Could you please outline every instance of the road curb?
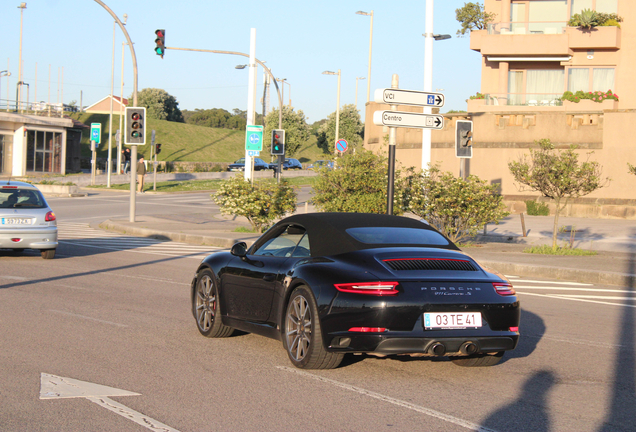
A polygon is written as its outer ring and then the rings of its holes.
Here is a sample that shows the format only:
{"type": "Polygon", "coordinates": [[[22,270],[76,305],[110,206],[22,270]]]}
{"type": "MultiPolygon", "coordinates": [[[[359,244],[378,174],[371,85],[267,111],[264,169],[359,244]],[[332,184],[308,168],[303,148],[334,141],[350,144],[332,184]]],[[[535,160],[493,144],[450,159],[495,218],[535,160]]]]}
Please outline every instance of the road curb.
{"type": "Polygon", "coordinates": [[[636,275],[626,273],[608,272],[548,266],[521,264],[507,262],[489,261],[478,260],[478,262],[484,266],[492,268],[503,274],[535,277],[564,280],[579,282],[584,283],[621,286],[635,288],[636,286],[636,275]]]}

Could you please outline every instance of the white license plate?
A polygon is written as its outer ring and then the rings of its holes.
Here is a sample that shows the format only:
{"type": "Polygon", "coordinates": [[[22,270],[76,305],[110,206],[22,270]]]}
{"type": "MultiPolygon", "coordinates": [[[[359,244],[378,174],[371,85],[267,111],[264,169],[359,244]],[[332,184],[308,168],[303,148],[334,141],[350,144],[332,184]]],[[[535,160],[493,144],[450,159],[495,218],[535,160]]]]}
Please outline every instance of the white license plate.
{"type": "Polygon", "coordinates": [[[2,218],[2,224],[5,225],[28,225],[32,224],[33,219],[31,218],[2,218]]]}
{"type": "Polygon", "coordinates": [[[482,318],[480,312],[465,312],[461,313],[424,313],[424,325],[425,329],[452,329],[477,328],[482,326],[482,318]]]}

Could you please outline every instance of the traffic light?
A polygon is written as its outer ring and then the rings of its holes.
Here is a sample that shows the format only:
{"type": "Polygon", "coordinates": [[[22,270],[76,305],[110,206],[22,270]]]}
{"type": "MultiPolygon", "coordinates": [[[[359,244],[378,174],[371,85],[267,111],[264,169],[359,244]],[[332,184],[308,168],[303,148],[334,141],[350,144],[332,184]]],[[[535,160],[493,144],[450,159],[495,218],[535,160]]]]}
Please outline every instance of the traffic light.
{"type": "Polygon", "coordinates": [[[285,130],[272,130],[271,151],[271,155],[285,155],[285,130]]]}
{"type": "Polygon", "coordinates": [[[158,155],[161,151],[161,145],[162,144],[158,143],[157,142],[155,150],[155,154],[157,154],[158,155]]]}
{"type": "Polygon", "coordinates": [[[456,132],[455,143],[456,157],[461,158],[472,158],[472,152],[473,122],[464,120],[457,120],[456,125],[456,132]]]}
{"type": "Polygon", "coordinates": [[[140,107],[126,107],[125,111],[124,144],[131,144],[135,145],[140,144],[145,144],[146,142],[145,126],[146,108],[140,107]]]}
{"type": "Polygon", "coordinates": [[[155,31],[156,37],[155,41],[156,45],[155,50],[156,54],[161,56],[162,60],[165,53],[165,30],[163,29],[159,29],[155,31]]]}

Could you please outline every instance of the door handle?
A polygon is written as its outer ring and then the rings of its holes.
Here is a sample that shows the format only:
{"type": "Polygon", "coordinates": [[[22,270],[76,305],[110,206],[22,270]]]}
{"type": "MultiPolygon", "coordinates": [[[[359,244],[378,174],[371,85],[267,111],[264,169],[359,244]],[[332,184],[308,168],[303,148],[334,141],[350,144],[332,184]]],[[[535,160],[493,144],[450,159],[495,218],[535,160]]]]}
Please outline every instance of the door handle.
{"type": "Polygon", "coordinates": [[[269,282],[271,282],[275,280],[276,279],[276,275],[274,274],[266,274],[263,276],[263,280],[269,282]]]}

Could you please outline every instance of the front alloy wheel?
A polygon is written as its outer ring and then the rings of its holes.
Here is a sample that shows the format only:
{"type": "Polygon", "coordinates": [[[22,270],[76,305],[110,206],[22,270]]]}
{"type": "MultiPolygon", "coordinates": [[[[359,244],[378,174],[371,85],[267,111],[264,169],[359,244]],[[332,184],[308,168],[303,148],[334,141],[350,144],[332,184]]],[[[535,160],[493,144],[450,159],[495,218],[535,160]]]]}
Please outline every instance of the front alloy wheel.
{"type": "Polygon", "coordinates": [[[222,324],[220,317],[217,317],[218,307],[218,295],[212,272],[207,268],[199,274],[194,294],[193,303],[194,313],[198,329],[203,336],[214,338],[223,337],[227,337],[233,332],[232,328],[222,324]]]}

